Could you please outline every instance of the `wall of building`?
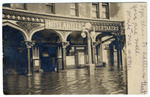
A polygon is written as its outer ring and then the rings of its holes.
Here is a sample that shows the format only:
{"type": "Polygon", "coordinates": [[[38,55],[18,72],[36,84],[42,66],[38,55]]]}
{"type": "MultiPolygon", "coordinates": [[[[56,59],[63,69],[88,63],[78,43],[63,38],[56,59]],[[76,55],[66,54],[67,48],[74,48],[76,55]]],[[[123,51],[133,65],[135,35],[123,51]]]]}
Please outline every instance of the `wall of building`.
{"type": "MultiPolygon", "coordinates": [[[[123,10],[122,12],[123,7],[123,3],[109,3],[109,16],[110,20],[123,20],[123,12],[122,14],[123,10]]],[[[47,4],[43,3],[27,3],[26,5],[26,9],[24,9],[32,12],[32,11],[34,12],[46,14],[50,14],[50,13],[49,9],[50,10],[47,6],[47,4]]],[[[92,3],[78,3],[78,16],[75,17],[88,18],[92,18],[92,3]]],[[[65,16],[70,16],[70,3],[56,3],[54,8],[55,10],[55,14],[65,16]]],[[[22,9],[23,9],[23,4],[11,4],[11,7],[15,9],[15,8],[22,9]]],[[[101,7],[98,9],[101,10],[101,7]]],[[[98,18],[96,19],[100,19],[102,18],[98,18]]],[[[101,4],[98,5],[101,6],[101,4]]]]}
{"type": "Polygon", "coordinates": [[[123,3],[110,3],[109,12],[110,19],[117,20],[123,20],[123,10],[122,12],[123,8],[123,3]]]}
{"type": "Polygon", "coordinates": [[[55,14],[67,16],[71,15],[70,14],[70,7],[69,3],[56,3],[55,6],[55,14]]]}
{"type": "Polygon", "coordinates": [[[84,17],[87,18],[91,18],[92,17],[91,13],[92,9],[91,10],[92,6],[91,3],[80,3],[78,4],[79,8],[78,6],[79,10],[79,17],[83,17],[82,18],[84,17]]]}
{"type": "Polygon", "coordinates": [[[47,13],[47,9],[45,4],[42,4],[38,3],[34,4],[30,3],[32,4],[26,4],[26,8],[28,11],[32,11],[40,13],[47,13]]]}

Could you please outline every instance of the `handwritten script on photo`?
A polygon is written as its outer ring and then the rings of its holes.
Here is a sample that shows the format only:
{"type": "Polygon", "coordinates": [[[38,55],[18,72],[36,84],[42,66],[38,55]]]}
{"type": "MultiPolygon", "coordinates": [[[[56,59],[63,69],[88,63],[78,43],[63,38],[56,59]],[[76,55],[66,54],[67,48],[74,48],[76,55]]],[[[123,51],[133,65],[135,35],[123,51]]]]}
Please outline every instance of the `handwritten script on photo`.
{"type": "Polygon", "coordinates": [[[127,55],[127,60],[128,78],[128,93],[131,94],[146,94],[147,92],[147,13],[147,8],[146,3],[129,3],[131,4],[127,4],[126,9],[126,16],[125,20],[126,32],[126,37],[127,55]]]}

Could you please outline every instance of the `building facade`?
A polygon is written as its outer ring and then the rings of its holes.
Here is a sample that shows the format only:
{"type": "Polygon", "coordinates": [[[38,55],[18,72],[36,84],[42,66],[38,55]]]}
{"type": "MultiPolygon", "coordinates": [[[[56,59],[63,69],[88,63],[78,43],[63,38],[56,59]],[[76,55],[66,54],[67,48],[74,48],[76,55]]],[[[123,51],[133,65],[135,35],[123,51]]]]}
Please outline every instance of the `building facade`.
{"type": "Polygon", "coordinates": [[[59,3],[55,3],[23,4],[19,4],[12,3],[14,4],[3,4],[3,61],[3,66],[4,72],[10,72],[9,68],[17,73],[26,73],[30,75],[35,71],[56,71],[71,68],[84,67],[93,63],[95,67],[104,66],[119,66],[125,65],[124,59],[125,53],[125,34],[123,18],[121,9],[122,9],[121,3],[59,3]]]}

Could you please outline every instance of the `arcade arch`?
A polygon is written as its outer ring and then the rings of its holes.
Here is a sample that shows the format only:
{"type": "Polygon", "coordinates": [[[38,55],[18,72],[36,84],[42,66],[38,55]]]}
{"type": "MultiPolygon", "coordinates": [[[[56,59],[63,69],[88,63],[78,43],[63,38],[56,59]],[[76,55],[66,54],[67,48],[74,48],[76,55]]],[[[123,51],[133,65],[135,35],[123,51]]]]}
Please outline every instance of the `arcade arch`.
{"type": "Polygon", "coordinates": [[[59,69],[63,69],[62,58],[62,43],[61,45],[63,38],[62,34],[56,31],[49,29],[43,29],[36,32],[32,33],[31,32],[32,38],[30,35],[31,41],[35,42],[35,44],[32,48],[32,52],[33,62],[34,71],[36,71],[41,69],[45,71],[54,71],[59,69]]]}
{"type": "Polygon", "coordinates": [[[18,27],[14,26],[13,24],[5,23],[3,26],[3,59],[4,65],[3,63],[4,74],[12,74],[17,73],[22,74],[27,73],[27,65],[28,67],[27,60],[27,49],[24,41],[28,39],[25,33],[27,32],[22,32],[23,30],[18,27]]]}
{"type": "Polygon", "coordinates": [[[2,24],[3,28],[5,26],[9,26],[20,31],[21,32],[23,36],[25,41],[28,41],[29,39],[27,32],[21,28],[17,26],[17,25],[10,22],[3,22],[2,24]]]}

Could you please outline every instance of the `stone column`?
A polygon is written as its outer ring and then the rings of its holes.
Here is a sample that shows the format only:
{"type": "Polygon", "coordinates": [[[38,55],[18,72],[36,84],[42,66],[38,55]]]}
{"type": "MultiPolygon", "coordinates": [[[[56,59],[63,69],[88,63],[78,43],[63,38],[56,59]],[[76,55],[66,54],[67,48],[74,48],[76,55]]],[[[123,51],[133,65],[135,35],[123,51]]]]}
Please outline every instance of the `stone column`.
{"type": "Polygon", "coordinates": [[[63,69],[66,69],[66,46],[61,47],[63,48],[63,69]]]}
{"type": "Polygon", "coordinates": [[[93,49],[93,63],[96,64],[96,60],[95,56],[96,50],[96,46],[99,44],[95,42],[93,42],[93,47],[92,45],[93,49]]]}
{"type": "Polygon", "coordinates": [[[76,50],[76,46],[75,49],[75,64],[77,68],[78,66],[78,52],[76,50]]]}
{"type": "Polygon", "coordinates": [[[121,48],[119,43],[119,39],[117,37],[117,65],[119,68],[122,62],[120,61],[122,61],[121,58],[121,48]]]}
{"type": "Polygon", "coordinates": [[[119,63],[122,67],[122,50],[120,46],[119,53],[119,63]]]}
{"type": "Polygon", "coordinates": [[[87,35],[88,43],[88,65],[91,65],[92,63],[92,59],[91,56],[92,58],[91,51],[91,39],[88,31],[87,35]]]}
{"type": "Polygon", "coordinates": [[[93,51],[93,64],[97,63],[96,62],[95,55],[95,47],[94,44],[92,48],[94,49],[92,49],[93,51]]]}
{"type": "Polygon", "coordinates": [[[91,38],[88,31],[87,33],[87,37],[88,41],[87,39],[88,43],[88,62],[90,73],[90,75],[94,75],[95,73],[95,64],[92,64],[92,56],[91,52],[92,54],[91,47],[91,38]]]}
{"type": "Polygon", "coordinates": [[[66,47],[70,44],[67,42],[62,42],[63,55],[63,69],[66,69],[66,47]]]}
{"type": "Polygon", "coordinates": [[[122,49],[122,66],[126,66],[127,63],[126,58],[126,47],[125,45],[122,49]]]}
{"type": "Polygon", "coordinates": [[[100,46],[99,50],[100,58],[100,65],[103,65],[103,53],[102,48],[103,50],[102,45],[102,40],[100,38],[100,46]]]}
{"type": "Polygon", "coordinates": [[[118,47],[117,50],[117,66],[120,67],[120,55],[118,47]]]}
{"type": "Polygon", "coordinates": [[[31,52],[30,51],[32,47],[34,44],[35,43],[31,41],[27,41],[25,42],[27,47],[28,53],[28,74],[26,75],[31,76],[32,75],[31,64],[31,52]]]}
{"type": "Polygon", "coordinates": [[[63,66],[62,68],[62,48],[60,47],[58,47],[58,53],[57,51],[58,57],[57,56],[58,61],[57,59],[58,63],[58,69],[61,70],[62,70],[63,66]]]}

